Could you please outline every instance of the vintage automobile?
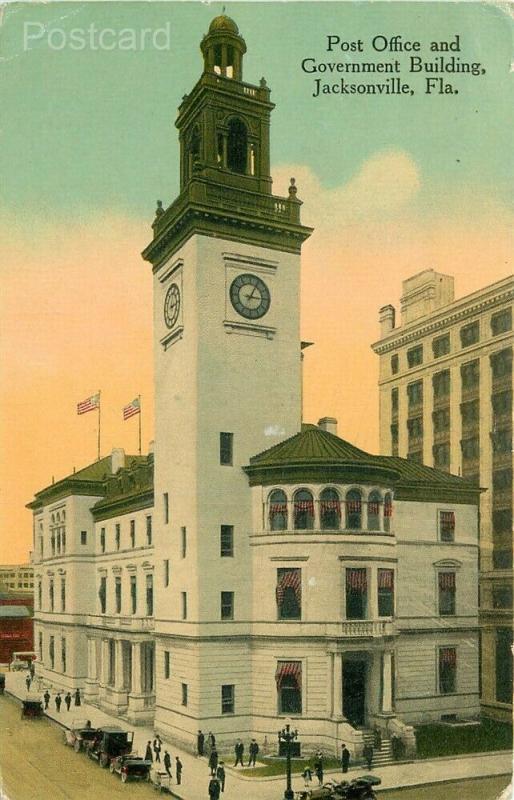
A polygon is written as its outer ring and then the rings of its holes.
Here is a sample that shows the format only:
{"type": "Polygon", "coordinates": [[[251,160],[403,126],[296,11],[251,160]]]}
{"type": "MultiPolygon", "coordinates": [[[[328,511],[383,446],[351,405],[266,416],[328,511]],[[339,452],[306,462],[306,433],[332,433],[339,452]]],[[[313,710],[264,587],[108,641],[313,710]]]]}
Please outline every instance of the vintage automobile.
{"type": "Polygon", "coordinates": [[[134,733],[132,732],[127,732],[116,726],[102,728],[97,730],[95,736],[92,740],[84,742],[84,748],[90,758],[98,761],[102,767],[107,767],[113,758],[131,753],[134,733]]]}
{"type": "Polygon", "coordinates": [[[44,715],[42,702],[39,700],[27,699],[22,701],[21,718],[24,719],[34,719],[43,717],[44,715]]]}
{"type": "Polygon", "coordinates": [[[150,771],[152,767],[152,761],[144,759],[134,754],[127,754],[118,756],[110,760],[110,769],[111,773],[116,773],[120,774],[122,783],[132,779],[137,780],[149,780],[150,771]]]}
{"type": "Polygon", "coordinates": [[[373,789],[373,785],[378,785],[382,782],[377,776],[371,775],[367,775],[351,780],[338,783],[330,781],[322,786],[309,790],[299,791],[296,796],[298,800],[376,800],[376,795],[373,789]]]}
{"type": "Polygon", "coordinates": [[[9,666],[9,671],[15,671],[24,670],[29,668],[32,661],[36,660],[36,653],[32,651],[13,652],[9,666]]]}
{"type": "Polygon", "coordinates": [[[150,772],[150,780],[154,789],[160,793],[172,793],[172,777],[165,771],[161,771],[154,766],[150,772]]]}
{"type": "Polygon", "coordinates": [[[5,687],[5,683],[6,677],[4,673],[0,673],[0,695],[3,695],[4,693],[5,687]]]}
{"type": "Polygon", "coordinates": [[[80,752],[84,747],[86,741],[93,741],[99,729],[92,728],[90,721],[85,719],[74,719],[70,728],[64,731],[65,743],[74,748],[75,752],[80,752]]]}

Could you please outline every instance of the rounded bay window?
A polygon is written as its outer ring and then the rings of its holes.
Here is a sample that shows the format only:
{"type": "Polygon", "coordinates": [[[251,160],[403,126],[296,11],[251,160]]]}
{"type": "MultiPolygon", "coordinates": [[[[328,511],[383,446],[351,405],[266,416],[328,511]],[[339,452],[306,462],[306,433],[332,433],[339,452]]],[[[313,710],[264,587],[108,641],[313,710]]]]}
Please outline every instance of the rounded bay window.
{"type": "Polygon", "coordinates": [[[296,491],[294,497],[294,528],[297,530],[311,530],[314,526],[314,502],[312,493],[309,490],[301,489],[296,491]]]}
{"type": "Polygon", "coordinates": [[[288,525],[288,513],[287,496],[283,490],[274,490],[269,497],[269,520],[270,530],[275,531],[287,530],[288,525]]]}
{"type": "Polygon", "coordinates": [[[356,489],[352,489],[347,492],[346,497],[346,516],[345,527],[348,529],[362,529],[362,496],[360,491],[356,489]]]}
{"type": "Polygon", "coordinates": [[[340,499],[338,493],[335,489],[327,488],[322,490],[320,497],[320,525],[322,530],[336,530],[340,529],[341,511],[340,499]]]}

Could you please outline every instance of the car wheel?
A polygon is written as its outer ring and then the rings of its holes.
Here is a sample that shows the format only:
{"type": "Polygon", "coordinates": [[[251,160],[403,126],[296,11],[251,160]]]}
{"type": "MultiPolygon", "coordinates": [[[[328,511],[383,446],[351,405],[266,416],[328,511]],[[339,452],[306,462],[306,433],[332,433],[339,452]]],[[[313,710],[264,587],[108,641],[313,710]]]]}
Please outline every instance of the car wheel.
{"type": "Polygon", "coordinates": [[[77,753],[79,753],[81,749],[81,744],[80,740],[75,740],[73,747],[74,747],[74,751],[77,753]]]}
{"type": "Polygon", "coordinates": [[[121,779],[122,783],[126,783],[127,781],[127,774],[125,773],[121,773],[121,779]]]}

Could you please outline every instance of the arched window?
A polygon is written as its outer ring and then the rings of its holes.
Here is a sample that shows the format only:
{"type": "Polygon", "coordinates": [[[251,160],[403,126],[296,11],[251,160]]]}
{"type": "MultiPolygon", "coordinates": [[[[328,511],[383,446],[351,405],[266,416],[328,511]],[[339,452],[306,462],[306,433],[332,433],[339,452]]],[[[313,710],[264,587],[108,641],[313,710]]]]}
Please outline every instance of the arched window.
{"type": "Polygon", "coordinates": [[[201,138],[199,128],[195,127],[193,130],[191,138],[190,150],[191,160],[192,164],[200,158],[201,154],[201,138]]]}
{"type": "Polygon", "coordinates": [[[322,530],[338,530],[340,526],[341,511],[339,494],[335,489],[325,488],[320,495],[320,522],[322,530]]]}
{"type": "Polygon", "coordinates": [[[384,532],[390,532],[391,528],[392,506],[392,496],[389,492],[384,497],[384,532]]]}
{"type": "Polygon", "coordinates": [[[362,504],[361,491],[355,489],[349,490],[346,495],[346,529],[361,529],[362,525],[362,504]]]}
{"type": "Polygon", "coordinates": [[[368,501],[368,522],[367,526],[368,530],[375,531],[380,530],[380,509],[381,497],[380,492],[374,490],[369,494],[368,501]]]}
{"type": "Polygon", "coordinates": [[[238,118],[230,120],[228,127],[227,152],[227,165],[228,169],[236,173],[245,174],[247,171],[247,130],[245,124],[238,118]]]}
{"type": "Polygon", "coordinates": [[[288,514],[287,497],[284,491],[280,490],[274,490],[269,497],[269,522],[271,530],[286,530],[288,522],[288,514]]]}
{"type": "Polygon", "coordinates": [[[294,529],[301,530],[312,529],[314,525],[314,503],[312,493],[304,488],[296,492],[294,496],[294,529]]]}

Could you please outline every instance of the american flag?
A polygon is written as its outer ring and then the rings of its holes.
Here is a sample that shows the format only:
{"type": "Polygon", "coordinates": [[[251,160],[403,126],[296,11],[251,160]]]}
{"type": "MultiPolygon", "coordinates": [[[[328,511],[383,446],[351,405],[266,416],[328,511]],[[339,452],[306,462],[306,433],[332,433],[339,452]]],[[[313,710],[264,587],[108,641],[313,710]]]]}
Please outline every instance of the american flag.
{"type": "Polygon", "coordinates": [[[100,393],[98,393],[77,404],[77,414],[80,415],[99,408],[100,406],[100,393]]]}
{"type": "Polygon", "coordinates": [[[135,415],[140,414],[141,410],[140,403],[140,397],[133,399],[133,401],[123,408],[123,420],[126,420],[135,415]]]}

